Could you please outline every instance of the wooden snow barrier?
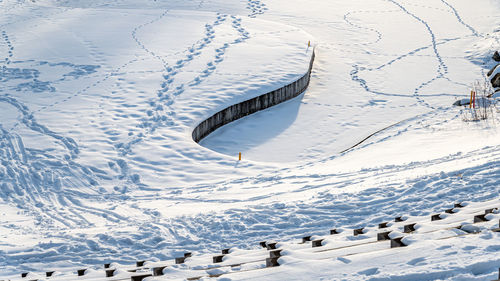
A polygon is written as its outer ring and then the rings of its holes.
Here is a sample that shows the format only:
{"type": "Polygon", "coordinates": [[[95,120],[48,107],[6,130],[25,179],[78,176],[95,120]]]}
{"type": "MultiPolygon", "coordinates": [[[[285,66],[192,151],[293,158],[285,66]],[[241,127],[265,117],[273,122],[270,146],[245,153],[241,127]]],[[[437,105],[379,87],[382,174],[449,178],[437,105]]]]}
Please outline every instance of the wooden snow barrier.
{"type": "Polygon", "coordinates": [[[311,236],[306,236],[302,238],[302,243],[304,243],[310,241],[311,241],[311,236]]]}
{"type": "Polygon", "coordinates": [[[387,228],[388,227],[388,223],[390,222],[382,222],[384,223],[379,223],[378,226],[379,229],[387,228]]]}
{"type": "Polygon", "coordinates": [[[313,248],[318,247],[324,246],[322,245],[322,241],[324,241],[324,239],[320,239],[312,241],[312,246],[313,248]]]}
{"type": "Polygon", "coordinates": [[[474,216],[474,221],[472,222],[476,223],[488,221],[486,218],[486,214],[480,214],[482,215],[478,215],[474,216]]]}
{"type": "Polygon", "coordinates": [[[274,250],[269,252],[270,256],[270,258],[278,258],[282,256],[281,254],[282,250],[280,249],[278,250],[274,250]]]}
{"type": "Polygon", "coordinates": [[[392,248],[403,247],[408,246],[402,242],[403,237],[400,237],[396,238],[389,240],[391,241],[390,248],[392,248]]]}
{"type": "Polygon", "coordinates": [[[269,252],[270,256],[269,258],[266,258],[266,267],[275,267],[280,265],[278,261],[278,259],[282,256],[281,254],[282,250],[281,249],[279,250],[274,250],[269,252]]]}
{"type": "Polygon", "coordinates": [[[353,235],[356,236],[364,234],[364,227],[361,228],[357,229],[354,229],[353,231],[353,235]]]}
{"type": "Polygon", "coordinates": [[[458,208],[462,208],[465,206],[461,204],[463,203],[455,203],[453,208],[446,209],[445,212],[446,213],[450,214],[454,214],[454,213],[458,211],[454,209],[458,208]]]}
{"type": "Polygon", "coordinates": [[[269,250],[277,249],[276,248],[277,243],[275,242],[271,242],[273,243],[266,243],[266,248],[269,250]]]}
{"type": "Polygon", "coordinates": [[[77,270],[77,275],[80,276],[84,276],[87,269],[81,269],[77,270]]]}
{"type": "Polygon", "coordinates": [[[145,274],[135,275],[131,276],[131,281],[141,281],[146,278],[149,277],[153,276],[152,275],[151,273],[143,273],[145,274]]]}
{"type": "Polygon", "coordinates": [[[143,267],[144,266],[146,261],[144,260],[140,260],[142,261],[136,261],[136,267],[143,267]]]}
{"type": "Polygon", "coordinates": [[[395,218],[394,221],[395,222],[403,222],[405,219],[401,216],[399,216],[395,218]]]}
{"type": "Polygon", "coordinates": [[[275,267],[280,266],[280,265],[278,261],[279,258],[266,258],[266,267],[275,267]]]}
{"type": "Polygon", "coordinates": [[[411,223],[413,224],[404,225],[404,231],[402,232],[406,233],[410,233],[416,230],[415,227],[416,223],[411,223]]]}
{"type": "Polygon", "coordinates": [[[331,229],[330,231],[330,235],[340,234],[338,233],[340,232],[336,229],[331,229]]]}
{"type": "Polygon", "coordinates": [[[184,253],[183,257],[179,257],[175,258],[175,263],[178,264],[183,264],[187,258],[188,258],[192,256],[192,253],[188,252],[186,253],[184,253]]]}
{"type": "Polygon", "coordinates": [[[163,270],[168,266],[158,266],[160,267],[156,267],[152,268],[153,274],[153,276],[160,276],[164,275],[163,272],[163,270]]]}
{"type": "Polygon", "coordinates": [[[23,272],[22,274],[21,272],[21,277],[24,278],[26,278],[29,273],[30,272],[23,272]]]}
{"type": "MultiPolygon", "coordinates": [[[[495,51],[493,56],[492,59],[497,62],[500,62],[500,55],[498,51],[495,51]]],[[[500,280],[500,275],[499,278],[500,280]]]]}
{"type": "Polygon", "coordinates": [[[266,241],[261,241],[263,242],[259,242],[259,245],[264,248],[267,248],[266,243],[266,241]]]}
{"type": "Polygon", "coordinates": [[[54,271],[49,271],[47,272],[46,273],[46,277],[52,277],[52,275],[56,272],[54,271]]]}
{"type": "Polygon", "coordinates": [[[217,256],[213,256],[213,263],[221,263],[223,261],[223,257],[226,255],[219,255],[217,256]]]}
{"type": "Polygon", "coordinates": [[[489,208],[491,209],[486,209],[485,212],[485,214],[489,214],[494,212],[495,211],[499,209],[497,208],[489,208]]]}
{"type": "Polygon", "coordinates": [[[230,106],[214,114],[196,126],[192,133],[192,139],[197,143],[217,129],[234,121],[257,112],[289,100],[298,96],[306,90],[309,84],[312,71],[313,64],[315,57],[315,52],[313,48],[308,70],[301,78],[291,83],[273,91],[269,92],[248,100],[230,106]]]}
{"type": "Polygon", "coordinates": [[[476,223],[488,221],[488,218],[487,220],[486,215],[493,213],[493,212],[498,210],[498,208],[490,208],[485,210],[484,214],[482,214],[474,216],[474,223],[476,223]]]}
{"type": "Polygon", "coordinates": [[[106,277],[113,277],[114,275],[114,271],[115,273],[116,269],[106,269],[105,271],[106,277]]]}
{"type": "Polygon", "coordinates": [[[228,254],[229,254],[230,248],[225,248],[227,249],[222,249],[221,252],[223,255],[228,254]]]}
{"type": "Polygon", "coordinates": [[[175,259],[175,264],[182,264],[184,263],[186,258],[184,257],[178,257],[176,258],[175,259]]]}
{"type": "Polygon", "coordinates": [[[436,214],[431,216],[431,221],[433,221],[442,220],[441,216],[439,215],[441,214],[436,214]]]}
{"type": "Polygon", "coordinates": [[[381,241],[390,240],[389,234],[393,231],[385,231],[387,232],[383,232],[377,233],[377,241],[381,241]]]}

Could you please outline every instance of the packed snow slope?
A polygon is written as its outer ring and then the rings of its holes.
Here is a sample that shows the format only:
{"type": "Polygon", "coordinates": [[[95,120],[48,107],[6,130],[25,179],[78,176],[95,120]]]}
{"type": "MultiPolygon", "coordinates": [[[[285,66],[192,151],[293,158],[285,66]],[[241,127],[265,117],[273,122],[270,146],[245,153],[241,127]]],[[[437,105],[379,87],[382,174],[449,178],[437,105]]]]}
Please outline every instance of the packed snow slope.
{"type": "MultiPolygon", "coordinates": [[[[483,122],[462,122],[460,109],[450,107],[456,99],[466,97],[472,82],[483,77],[492,66],[489,57],[500,44],[500,2],[493,0],[439,0],[407,1],[392,0],[318,1],[248,0],[154,1],[140,0],[92,1],[64,0],[18,1],[0,1],[0,241],[0,277],[14,275],[22,271],[64,270],[87,265],[99,267],[106,262],[132,263],[137,260],[168,260],[185,252],[208,253],[227,247],[255,248],[260,240],[288,240],[332,229],[375,225],[397,215],[427,216],[459,201],[499,200],[500,165],[499,118],[495,115],[483,122]],[[240,120],[213,133],[199,145],[191,140],[192,128],[212,114],[232,104],[271,91],[305,74],[312,51],[306,42],[316,46],[316,60],[309,90],[299,98],[240,120]],[[353,149],[340,153],[374,132],[392,125],[353,149]],[[243,152],[243,161],[237,161],[237,152],[243,152]]],[[[498,251],[500,237],[493,233],[428,247],[428,256],[416,256],[417,262],[396,262],[392,259],[368,259],[342,267],[342,279],[404,280],[465,279],[490,280],[500,265],[479,259],[486,249],[498,251]],[[466,260],[453,260],[457,253],[468,255],[466,260]],[[443,271],[452,265],[461,270],[443,271]]],[[[304,263],[285,279],[331,279],[338,267],[319,266],[311,276],[311,263],[304,263]]],[[[264,280],[266,276],[241,274],[234,278],[264,280]]],[[[284,273],[275,270],[268,278],[280,280],[284,273]]]]}

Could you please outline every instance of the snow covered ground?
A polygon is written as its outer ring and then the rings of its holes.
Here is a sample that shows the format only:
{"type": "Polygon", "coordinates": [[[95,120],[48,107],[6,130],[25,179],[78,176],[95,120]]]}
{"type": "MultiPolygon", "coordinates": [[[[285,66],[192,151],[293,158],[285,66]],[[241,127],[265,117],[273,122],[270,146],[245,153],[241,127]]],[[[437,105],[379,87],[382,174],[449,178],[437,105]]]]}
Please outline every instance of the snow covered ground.
{"type": "MultiPolygon", "coordinates": [[[[191,251],[194,256],[207,255],[225,248],[258,251],[258,241],[280,241],[288,256],[280,259],[283,266],[220,276],[220,280],[307,280],[490,280],[498,277],[500,236],[488,229],[498,226],[498,214],[494,214],[490,223],[479,226],[480,234],[457,237],[464,232],[445,230],[441,237],[416,234],[408,247],[347,257],[340,253],[319,258],[290,244],[305,235],[326,235],[330,228],[345,229],[344,241],[369,241],[378,224],[400,215],[420,220],[451,207],[457,202],[469,202],[469,212],[458,212],[455,222],[471,222],[470,212],[479,212],[487,206],[500,207],[499,196],[500,169],[499,116],[480,122],[463,122],[460,110],[451,106],[456,99],[466,98],[471,83],[480,78],[493,66],[490,57],[500,46],[500,2],[493,0],[439,0],[407,1],[390,0],[316,1],[250,0],[246,1],[190,0],[163,1],[131,0],[102,1],[54,0],[20,1],[4,0],[0,2],[0,82],[0,279],[20,279],[20,272],[70,272],[83,267],[102,268],[103,263],[133,264],[136,260],[167,261],[191,251]],[[192,129],[211,114],[232,104],[275,89],[305,74],[312,51],[307,45],[308,40],[316,47],[316,58],[309,90],[298,98],[227,125],[197,144],[191,140],[192,129]],[[358,227],[368,227],[372,232],[355,238],[346,234],[358,227]],[[377,131],[373,136],[351,150],[343,152],[377,131]],[[243,152],[243,161],[237,161],[238,152],[243,152]]],[[[167,278],[183,278],[198,265],[169,266],[167,278]]]]}

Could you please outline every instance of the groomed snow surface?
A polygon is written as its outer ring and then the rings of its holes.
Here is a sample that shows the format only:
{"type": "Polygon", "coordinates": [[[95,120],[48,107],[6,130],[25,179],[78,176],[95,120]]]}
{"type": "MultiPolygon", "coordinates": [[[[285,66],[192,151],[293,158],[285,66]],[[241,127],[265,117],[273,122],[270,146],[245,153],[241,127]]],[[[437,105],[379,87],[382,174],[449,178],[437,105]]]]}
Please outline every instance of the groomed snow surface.
{"type": "Polygon", "coordinates": [[[0,0],[0,280],[129,280],[136,261],[148,260],[142,271],[165,264],[164,275],[144,280],[182,280],[192,277],[213,280],[492,280],[498,278],[500,234],[491,230],[499,227],[500,189],[500,117],[495,109],[490,119],[477,122],[463,122],[461,108],[450,106],[458,99],[467,98],[472,82],[483,79],[494,64],[490,57],[500,46],[500,2],[493,0],[432,0],[410,1],[395,0],[311,1],[281,0],[199,1],[119,0],[111,1],[47,0],[26,1],[0,0]],[[191,131],[202,121],[225,107],[273,90],[300,78],[307,70],[314,46],[316,57],[309,89],[299,97],[221,128],[198,144],[191,140],[191,131]],[[390,241],[375,242],[379,223],[388,222],[392,238],[402,236],[407,247],[390,249],[390,241]],[[264,268],[270,252],[259,245],[260,241],[275,242],[282,255],[278,267],[264,268]],[[116,277],[104,278],[103,264],[112,262],[116,277]],[[212,257],[230,247],[221,265],[213,264],[212,257]],[[324,239],[318,248],[301,238],[312,235],[311,240],[324,239]],[[182,265],[173,261],[187,252],[193,253],[182,265]],[[417,223],[412,234],[402,232],[408,223],[417,223]],[[472,223],[488,209],[485,222],[472,223]],[[87,268],[86,276],[76,277],[76,270],[87,268]],[[365,232],[353,237],[353,230],[363,227],[365,232]],[[441,214],[440,220],[430,222],[434,214],[441,214]],[[53,277],[45,278],[46,271],[55,271],[53,277]],[[341,233],[330,236],[330,229],[337,229],[341,233]],[[405,222],[393,222],[400,215],[405,222]],[[464,208],[453,208],[460,201],[464,208]],[[20,273],[31,272],[26,279],[20,273]]]}

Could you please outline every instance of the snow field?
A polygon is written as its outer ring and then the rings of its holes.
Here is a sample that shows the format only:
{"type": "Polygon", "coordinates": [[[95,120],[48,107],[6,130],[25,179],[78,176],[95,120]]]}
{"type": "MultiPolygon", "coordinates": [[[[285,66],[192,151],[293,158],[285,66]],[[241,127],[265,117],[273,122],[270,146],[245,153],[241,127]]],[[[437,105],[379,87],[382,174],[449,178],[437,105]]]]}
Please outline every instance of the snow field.
{"type": "Polygon", "coordinates": [[[223,153],[233,155],[241,150],[248,159],[269,162],[304,162],[311,158],[320,159],[324,155],[337,154],[373,132],[392,124],[434,110],[439,111],[468,93],[471,83],[482,77],[487,66],[483,64],[495,48],[492,44],[480,48],[476,46],[500,38],[499,33],[494,31],[499,22],[493,14],[498,5],[490,2],[483,4],[491,10],[461,1],[440,1],[431,0],[418,3],[391,1],[355,1],[348,4],[293,1],[285,5],[278,1],[271,1],[267,5],[271,9],[261,17],[293,21],[313,35],[318,42],[317,51],[318,55],[310,87],[302,100],[280,106],[278,110],[266,111],[231,125],[205,140],[204,145],[223,153]],[[471,11],[479,11],[483,14],[479,16],[471,11]],[[308,134],[302,134],[306,127],[308,134]],[[320,12],[329,9],[330,13],[320,12]],[[455,4],[460,7],[458,13],[455,4]],[[274,120],[271,124],[265,120],[274,120]]]}
{"type": "MultiPolygon", "coordinates": [[[[87,278],[106,279],[101,265],[114,260],[120,279],[129,280],[129,265],[138,260],[148,260],[147,267],[167,263],[166,276],[149,279],[198,277],[228,273],[219,280],[313,279],[318,280],[488,280],[496,278],[498,267],[498,235],[487,230],[499,225],[496,213],[490,222],[477,224],[481,232],[474,235],[446,228],[471,219],[473,213],[484,211],[481,202],[498,200],[499,169],[498,116],[487,122],[462,123],[459,110],[449,106],[468,91],[468,85],[488,71],[490,51],[498,41],[498,3],[491,1],[427,0],[416,3],[397,1],[259,1],[68,1],[1,1],[0,56],[3,62],[0,89],[1,130],[0,145],[0,278],[19,279],[19,272],[57,270],[60,280],[74,280],[76,268],[93,268],[87,278]],[[307,40],[316,45],[317,54],[310,89],[301,97],[232,124],[213,134],[201,147],[191,141],[191,131],[198,122],[230,104],[273,90],[300,76],[308,69],[307,40]],[[374,240],[378,224],[403,214],[423,226],[405,240],[409,247],[387,250],[389,242],[376,244],[381,251],[366,245],[335,251],[336,244],[349,245],[374,240]],[[257,247],[260,241],[281,241],[284,252],[280,267],[263,269],[268,251],[257,247]],[[229,247],[236,249],[223,259],[223,264],[260,260],[242,266],[206,269],[216,250],[229,247]],[[323,247],[332,253],[314,253],[309,244],[295,244],[295,240],[311,234],[326,238],[323,247]],[[441,221],[429,222],[429,217],[465,200],[471,204],[441,221]],[[192,252],[185,265],[173,265],[173,258],[192,252]],[[350,230],[365,227],[368,233],[352,238],[350,230]],[[337,236],[324,236],[331,227],[346,230],[337,236]],[[340,154],[369,135],[387,127],[357,146],[340,154]],[[244,161],[235,161],[240,150],[244,161]]],[[[391,226],[400,232],[402,223],[391,226]]]]}

